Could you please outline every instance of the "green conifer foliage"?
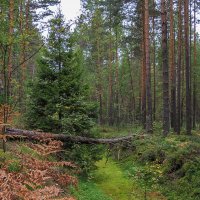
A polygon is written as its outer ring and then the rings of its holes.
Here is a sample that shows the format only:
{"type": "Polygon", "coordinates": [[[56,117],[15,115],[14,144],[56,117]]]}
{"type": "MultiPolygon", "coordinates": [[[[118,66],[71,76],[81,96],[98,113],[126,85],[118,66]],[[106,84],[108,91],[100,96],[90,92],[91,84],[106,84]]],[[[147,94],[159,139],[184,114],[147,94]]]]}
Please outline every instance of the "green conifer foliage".
{"type": "Polygon", "coordinates": [[[85,95],[87,92],[87,88],[83,83],[82,78],[81,57],[81,53],[73,44],[73,37],[70,33],[70,27],[66,25],[63,19],[63,16],[60,11],[56,14],[55,18],[50,21],[50,28],[46,46],[41,57],[38,62],[38,73],[36,79],[30,84],[32,85],[28,100],[27,120],[29,128],[36,129],[40,129],[44,131],[49,131],[59,133],[87,135],[94,122],[95,115],[95,106],[91,104],[87,103],[85,95]]]}

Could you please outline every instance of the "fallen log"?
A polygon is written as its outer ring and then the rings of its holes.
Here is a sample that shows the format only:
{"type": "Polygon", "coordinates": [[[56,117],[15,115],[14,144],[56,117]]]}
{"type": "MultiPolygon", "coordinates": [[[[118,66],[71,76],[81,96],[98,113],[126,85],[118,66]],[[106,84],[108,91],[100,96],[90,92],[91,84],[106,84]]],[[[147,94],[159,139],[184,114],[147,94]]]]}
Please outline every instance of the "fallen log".
{"type": "Polygon", "coordinates": [[[63,142],[69,142],[85,144],[111,144],[118,143],[126,141],[126,142],[130,142],[133,138],[135,136],[139,136],[137,135],[132,135],[116,138],[112,138],[108,139],[102,138],[96,139],[98,138],[91,138],[79,136],[75,136],[63,134],[57,134],[42,132],[25,130],[9,128],[6,128],[6,137],[9,138],[15,139],[16,138],[25,138],[26,140],[30,140],[43,141],[52,139],[53,140],[59,140],[63,142]]]}

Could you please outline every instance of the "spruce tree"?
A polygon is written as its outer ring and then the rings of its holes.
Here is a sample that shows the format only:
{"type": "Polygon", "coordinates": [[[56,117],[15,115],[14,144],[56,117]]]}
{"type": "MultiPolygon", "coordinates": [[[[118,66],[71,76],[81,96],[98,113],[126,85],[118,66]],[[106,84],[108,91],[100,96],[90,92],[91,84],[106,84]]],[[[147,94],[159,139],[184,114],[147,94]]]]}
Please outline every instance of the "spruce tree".
{"type": "Polygon", "coordinates": [[[73,46],[73,35],[70,34],[70,27],[66,25],[63,19],[63,16],[60,11],[56,15],[50,22],[50,28],[47,40],[46,46],[41,57],[38,62],[38,71],[36,79],[32,83],[31,91],[29,95],[27,118],[29,128],[36,129],[40,129],[44,131],[49,131],[57,133],[78,134],[86,135],[93,124],[93,118],[95,114],[93,105],[87,103],[85,96],[87,92],[87,88],[83,83],[82,79],[81,58],[81,53],[77,48],[73,46]]]}

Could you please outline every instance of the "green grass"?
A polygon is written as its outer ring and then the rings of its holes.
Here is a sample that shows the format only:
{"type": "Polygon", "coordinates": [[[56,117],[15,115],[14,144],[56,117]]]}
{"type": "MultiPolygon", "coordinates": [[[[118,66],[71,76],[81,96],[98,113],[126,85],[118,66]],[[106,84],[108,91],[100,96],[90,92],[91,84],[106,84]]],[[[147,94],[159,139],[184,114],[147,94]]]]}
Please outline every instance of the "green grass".
{"type": "Polygon", "coordinates": [[[144,188],[144,183],[147,182],[147,186],[149,191],[160,191],[167,199],[172,200],[200,200],[200,150],[200,136],[196,132],[191,136],[170,134],[167,138],[162,137],[162,133],[157,131],[152,135],[132,141],[135,148],[134,152],[127,157],[121,159],[121,168],[134,176],[141,188],[144,188]],[[144,178],[147,174],[148,179],[144,178]],[[134,174],[139,174],[139,177],[138,177],[134,174]]]}
{"type": "Polygon", "coordinates": [[[90,181],[86,180],[81,180],[80,179],[78,188],[77,190],[73,188],[71,189],[72,195],[76,197],[77,200],[113,200],[105,194],[100,188],[98,188],[96,184],[90,181]]]}
{"type": "MultiPolygon", "coordinates": [[[[117,161],[115,162],[111,159],[105,166],[105,159],[97,163],[98,169],[96,172],[94,180],[98,187],[115,200],[134,199],[144,199],[144,190],[147,189],[147,199],[157,200],[158,199],[181,200],[200,200],[200,133],[193,131],[191,136],[186,135],[183,131],[181,135],[177,135],[171,132],[166,138],[162,136],[162,128],[159,123],[154,123],[155,132],[151,135],[146,135],[143,137],[139,137],[131,142],[134,148],[130,151],[122,148],[120,152],[120,160],[118,161],[117,153],[119,149],[114,147],[112,150],[112,158],[117,161]],[[132,197],[127,194],[134,194],[132,197]]],[[[117,130],[116,128],[102,127],[98,127],[98,131],[101,131],[101,137],[115,137],[132,133],[136,134],[137,133],[141,134],[145,132],[140,130],[142,129],[127,128],[123,130],[117,130]]]]}
{"type": "Polygon", "coordinates": [[[108,195],[114,200],[128,200],[126,199],[133,200],[138,200],[143,199],[143,191],[138,188],[136,183],[134,182],[123,173],[121,169],[114,161],[110,160],[106,163],[106,159],[103,159],[97,163],[98,170],[96,171],[94,180],[98,187],[100,188],[108,195]]]}

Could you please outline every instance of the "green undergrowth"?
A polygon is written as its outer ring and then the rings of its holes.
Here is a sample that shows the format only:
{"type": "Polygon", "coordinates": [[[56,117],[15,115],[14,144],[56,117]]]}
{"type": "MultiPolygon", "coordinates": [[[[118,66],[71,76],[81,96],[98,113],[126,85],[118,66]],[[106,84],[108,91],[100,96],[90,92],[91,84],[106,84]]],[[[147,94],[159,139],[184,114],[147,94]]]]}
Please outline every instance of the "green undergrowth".
{"type": "MultiPolygon", "coordinates": [[[[183,134],[179,135],[171,134],[165,138],[162,136],[161,131],[155,131],[155,133],[151,135],[143,135],[143,134],[132,142],[132,152],[129,152],[129,155],[121,153],[120,162],[120,166],[124,172],[134,180],[140,188],[146,191],[147,197],[149,196],[154,199],[184,200],[200,200],[200,134],[193,132],[193,135],[189,136],[183,134]]],[[[114,149],[112,153],[114,159],[120,159],[116,157],[116,149],[114,149]]],[[[126,149],[122,149],[122,151],[127,151],[126,149]]]]}
{"type": "Polygon", "coordinates": [[[83,179],[82,178],[79,182],[78,190],[73,188],[71,190],[72,194],[78,199],[76,200],[113,200],[105,194],[104,191],[99,188],[94,182],[83,179]]]}
{"type": "Polygon", "coordinates": [[[132,134],[138,133],[142,131],[142,128],[140,127],[134,127],[130,126],[124,127],[117,127],[101,126],[97,126],[93,128],[92,131],[95,134],[93,135],[97,135],[97,136],[102,138],[103,137],[108,138],[120,136],[124,136],[132,134]]]}
{"type": "Polygon", "coordinates": [[[107,162],[105,158],[103,159],[97,163],[98,169],[94,174],[94,180],[98,187],[100,188],[108,195],[114,200],[128,200],[126,199],[133,200],[140,200],[144,199],[143,194],[142,196],[143,193],[139,187],[138,188],[136,182],[132,181],[129,177],[125,175],[117,163],[116,163],[111,159],[107,160],[107,162]]]}

